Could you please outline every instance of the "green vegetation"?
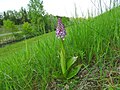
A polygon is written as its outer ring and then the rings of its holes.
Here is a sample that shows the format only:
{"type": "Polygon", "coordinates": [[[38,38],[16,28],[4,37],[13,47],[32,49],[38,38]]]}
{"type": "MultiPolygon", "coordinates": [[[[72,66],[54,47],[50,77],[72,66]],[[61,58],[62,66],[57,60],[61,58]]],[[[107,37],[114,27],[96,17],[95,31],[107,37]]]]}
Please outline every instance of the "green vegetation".
{"type": "MultiPolygon", "coordinates": [[[[0,35],[1,33],[3,34],[8,32],[12,33],[15,38],[15,40],[12,42],[20,40],[23,40],[24,36],[26,38],[30,38],[36,36],[46,33],[56,30],[55,29],[54,25],[55,26],[56,25],[57,17],[52,15],[50,15],[46,12],[45,11],[43,8],[43,1],[41,0],[30,0],[28,6],[28,10],[24,9],[26,8],[20,7],[22,8],[18,11],[13,10],[15,11],[13,11],[9,10],[5,12],[4,13],[2,17],[1,15],[0,22],[0,35]],[[22,32],[20,33],[15,33],[17,32],[22,32]],[[20,26],[21,28],[18,27],[20,26]]],[[[6,41],[1,43],[4,43],[2,44],[6,43],[6,41]]],[[[13,40],[12,38],[11,41],[13,40]]],[[[4,41],[3,39],[2,41],[4,41]]],[[[9,41],[8,42],[9,44],[9,41]]]]}
{"type": "Polygon", "coordinates": [[[10,30],[11,34],[12,32],[14,36],[15,36],[14,32],[18,32],[18,28],[17,27],[14,23],[15,22],[13,22],[8,19],[9,20],[4,20],[3,23],[4,26],[3,27],[7,30],[9,31],[10,30]]]}
{"type": "Polygon", "coordinates": [[[120,70],[119,72],[120,64],[120,19],[119,21],[120,15],[120,7],[111,10],[110,11],[103,14],[92,19],[84,20],[75,19],[71,19],[69,22],[70,26],[66,28],[67,32],[66,39],[65,37],[64,44],[64,48],[66,52],[67,59],[72,57],[74,56],[78,56],[78,58],[77,63],[85,65],[83,66],[82,66],[78,74],[73,78],[69,80],[54,77],[56,73],[62,74],[61,68],[60,65],[60,59],[59,55],[60,51],[60,44],[59,40],[55,37],[55,32],[50,33],[37,37],[27,40],[11,45],[1,48],[0,49],[0,55],[1,53],[0,60],[0,89],[3,90],[14,90],[12,89],[19,90],[36,90],[40,89],[42,90],[63,89],[61,88],[72,90],[84,90],[88,89],[95,90],[101,89],[100,90],[106,89],[111,90],[119,90],[120,88],[120,70]]]}
{"type": "Polygon", "coordinates": [[[24,35],[28,35],[33,36],[34,34],[34,32],[31,26],[32,25],[27,22],[24,22],[23,26],[22,27],[22,33],[23,31],[24,35]]]}

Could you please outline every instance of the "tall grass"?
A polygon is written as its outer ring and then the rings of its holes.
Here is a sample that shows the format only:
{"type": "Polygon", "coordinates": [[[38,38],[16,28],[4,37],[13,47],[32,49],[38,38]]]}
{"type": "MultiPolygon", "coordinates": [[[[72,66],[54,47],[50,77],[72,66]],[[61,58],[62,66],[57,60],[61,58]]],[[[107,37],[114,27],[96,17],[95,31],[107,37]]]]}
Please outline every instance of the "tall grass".
{"type": "MultiPolygon", "coordinates": [[[[97,87],[101,89],[108,89],[112,88],[115,89],[119,89],[120,85],[120,78],[118,75],[117,69],[119,65],[120,55],[120,7],[117,7],[103,14],[92,19],[90,18],[86,20],[82,20],[78,18],[76,19],[71,19],[70,24],[70,25],[72,25],[65,29],[67,29],[67,35],[65,39],[65,42],[66,58],[69,58],[73,56],[79,56],[78,63],[82,63],[86,66],[82,69],[86,69],[88,73],[84,78],[79,78],[78,82],[79,86],[75,86],[78,87],[76,88],[83,89],[84,85],[90,80],[95,82],[97,87]],[[107,74],[111,75],[116,74],[113,76],[109,76],[107,79],[107,74]],[[94,71],[97,70],[97,73],[94,71]],[[93,76],[88,76],[91,75],[93,76]]],[[[55,37],[55,32],[54,32],[49,34],[44,38],[39,38],[37,42],[31,44],[31,47],[26,41],[22,50],[18,50],[16,53],[12,53],[7,56],[5,57],[7,58],[0,58],[0,90],[43,90],[48,89],[50,82],[54,83],[56,79],[53,74],[57,72],[61,73],[59,56],[60,46],[59,40],[55,37]]],[[[80,73],[84,72],[80,69],[80,73]]],[[[59,84],[59,81],[55,82],[59,84]]],[[[64,86],[64,83],[60,83],[61,85],[63,84],[64,86]]],[[[72,87],[71,85],[70,88],[72,87]]]]}

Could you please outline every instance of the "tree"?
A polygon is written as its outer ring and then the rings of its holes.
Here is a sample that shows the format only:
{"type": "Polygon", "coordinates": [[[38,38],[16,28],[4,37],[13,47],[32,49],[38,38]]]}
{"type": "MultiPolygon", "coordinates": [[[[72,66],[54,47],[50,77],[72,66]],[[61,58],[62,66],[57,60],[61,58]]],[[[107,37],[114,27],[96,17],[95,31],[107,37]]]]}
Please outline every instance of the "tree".
{"type": "Polygon", "coordinates": [[[5,20],[9,19],[9,15],[8,12],[4,12],[3,15],[3,19],[5,20]]]}
{"type": "Polygon", "coordinates": [[[55,29],[57,22],[57,17],[50,14],[51,15],[47,14],[45,15],[44,16],[45,28],[45,30],[47,33],[55,30],[55,29]]]}
{"type": "Polygon", "coordinates": [[[24,22],[24,24],[22,26],[22,31],[26,36],[27,37],[34,36],[34,32],[32,28],[30,23],[26,22],[24,22]]]}
{"type": "Polygon", "coordinates": [[[25,8],[21,7],[21,10],[19,12],[22,23],[27,22],[28,22],[28,14],[25,8]]]}
{"type": "Polygon", "coordinates": [[[8,20],[3,20],[3,24],[4,28],[8,29],[9,30],[11,31],[9,32],[15,33],[13,32],[18,31],[18,29],[15,25],[14,22],[7,19],[8,20]]]}
{"type": "Polygon", "coordinates": [[[38,34],[42,34],[45,33],[45,26],[44,19],[43,18],[45,13],[43,7],[43,1],[39,0],[30,0],[29,5],[28,3],[29,11],[29,17],[31,20],[31,24],[32,24],[34,28],[32,29],[34,29],[38,32],[40,33],[38,34]]]}

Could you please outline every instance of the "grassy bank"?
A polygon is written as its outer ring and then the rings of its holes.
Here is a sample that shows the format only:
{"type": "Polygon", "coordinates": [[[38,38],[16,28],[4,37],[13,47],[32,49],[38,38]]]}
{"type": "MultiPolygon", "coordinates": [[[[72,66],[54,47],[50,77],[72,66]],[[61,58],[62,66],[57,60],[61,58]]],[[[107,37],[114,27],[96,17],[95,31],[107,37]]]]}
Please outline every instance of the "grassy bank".
{"type": "Polygon", "coordinates": [[[5,48],[0,48],[0,89],[3,90],[39,90],[37,89],[44,90],[51,90],[56,89],[60,90],[64,88],[65,89],[69,88],[69,90],[99,90],[97,89],[104,90],[102,89],[109,90],[119,90],[120,88],[120,65],[120,19],[120,7],[117,8],[112,10],[108,12],[96,17],[92,19],[85,20],[73,19],[70,21],[70,25],[72,25],[67,28],[67,35],[64,42],[65,43],[66,57],[67,58],[69,58],[73,56],[78,56],[78,63],[84,64],[84,65],[79,72],[73,79],[69,80],[55,78],[54,75],[55,72],[61,73],[60,62],[59,54],[60,50],[60,44],[59,39],[57,39],[54,32],[37,37],[8,46],[4,47],[5,48]]]}

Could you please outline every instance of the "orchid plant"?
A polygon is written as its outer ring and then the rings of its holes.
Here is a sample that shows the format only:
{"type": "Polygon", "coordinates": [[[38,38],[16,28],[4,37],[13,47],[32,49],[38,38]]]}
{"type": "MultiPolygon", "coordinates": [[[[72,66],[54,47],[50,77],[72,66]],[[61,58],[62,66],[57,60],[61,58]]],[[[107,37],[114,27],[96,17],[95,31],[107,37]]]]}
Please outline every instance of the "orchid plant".
{"type": "Polygon", "coordinates": [[[66,35],[66,31],[63,24],[60,17],[59,19],[58,17],[58,22],[56,30],[56,36],[60,39],[61,43],[60,59],[60,62],[63,76],[68,79],[70,79],[76,75],[79,71],[81,67],[81,65],[79,65],[73,66],[73,63],[74,65],[77,60],[78,56],[74,57],[73,57],[70,59],[66,60],[65,56],[64,41],[66,35]]]}

